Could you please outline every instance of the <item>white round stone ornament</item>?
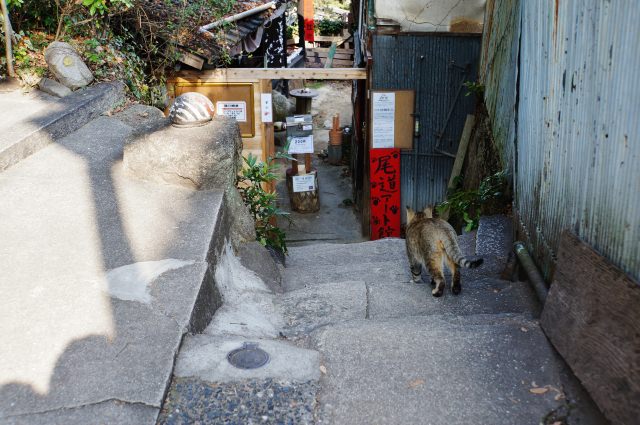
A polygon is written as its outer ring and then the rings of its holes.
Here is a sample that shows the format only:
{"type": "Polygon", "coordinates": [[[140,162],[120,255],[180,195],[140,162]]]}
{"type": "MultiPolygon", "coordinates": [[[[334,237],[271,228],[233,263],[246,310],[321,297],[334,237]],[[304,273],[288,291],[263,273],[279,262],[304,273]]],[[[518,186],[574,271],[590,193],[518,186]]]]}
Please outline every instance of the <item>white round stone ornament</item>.
{"type": "Polygon", "coordinates": [[[211,100],[202,94],[194,92],[187,92],[177,97],[171,107],[169,112],[169,116],[173,126],[180,127],[189,127],[205,125],[212,120],[215,108],[211,100]]]}

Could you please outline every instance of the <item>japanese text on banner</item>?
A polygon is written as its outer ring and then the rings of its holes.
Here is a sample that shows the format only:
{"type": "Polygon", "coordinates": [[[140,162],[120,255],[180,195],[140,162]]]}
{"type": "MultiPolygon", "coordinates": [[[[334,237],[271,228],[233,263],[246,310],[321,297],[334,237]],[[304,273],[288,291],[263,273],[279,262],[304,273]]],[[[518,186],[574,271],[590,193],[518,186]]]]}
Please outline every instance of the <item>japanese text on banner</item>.
{"type": "Polygon", "coordinates": [[[375,240],[387,237],[400,237],[401,216],[400,199],[400,149],[371,149],[370,154],[370,168],[371,172],[370,179],[371,217],[371,239],[375,240]]]}

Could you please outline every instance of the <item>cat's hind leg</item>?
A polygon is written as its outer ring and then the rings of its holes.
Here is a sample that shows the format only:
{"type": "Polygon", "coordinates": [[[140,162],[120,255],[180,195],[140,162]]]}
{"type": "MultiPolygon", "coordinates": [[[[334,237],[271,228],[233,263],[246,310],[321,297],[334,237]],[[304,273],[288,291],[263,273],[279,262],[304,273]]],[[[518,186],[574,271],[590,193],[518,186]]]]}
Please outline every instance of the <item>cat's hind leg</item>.
{"type": "Polygon", "coordinates": [[[452,284],[451,289],[453,294],[458,295],[461,291],[461,277],[459,267],[449,255],[445,254],[448,267],[452,274],[452,284]]]}
{"type": "Polygon", "coordinates": [[[442,267],[442,252],[437,252],[432,255],[430,259],[428,264],[428,268],[432,278],[432,282],[435,282],[435,286],[432,290],[432,295],[435,297],[439,297],[443,294],[445,286],[445,280],[442,267]]]}
{"type": "Polygon", "coordinates": [[[410,245],[407,245],[407,253],[413,282],[418,283],[421,281],[421,277],[422,263],[415,255],[410,245]]]}

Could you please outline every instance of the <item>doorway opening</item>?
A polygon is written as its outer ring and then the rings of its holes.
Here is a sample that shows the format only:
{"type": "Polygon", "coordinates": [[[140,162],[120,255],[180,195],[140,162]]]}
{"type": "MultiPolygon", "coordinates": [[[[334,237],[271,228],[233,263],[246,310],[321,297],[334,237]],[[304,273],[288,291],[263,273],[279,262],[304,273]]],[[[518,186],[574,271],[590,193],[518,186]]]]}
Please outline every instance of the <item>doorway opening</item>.
{"type": "MultiPolygon", "coordinates": [[[[317,211],[311,211],[298,208],[293,196],[292,187],[288,187],[286,174],[295,166],[291,160],[279,159],[279,177],[276,186],[279,208],[288,214],[278,218],[278,226],[285,232],[288,246],[297,246],[316,243],[352,243],[367,240],[362,234],[361,217],[354,201],[351,175],[353,122],[352,81],[342,80],[289,80],[289,93],[298,93],[304,90],[312,97],[310,114],[313,128],[313,152],[310,156],[311,167],[317,174],[317,211]],[[338,126],[340,133],[335,133],[338,126]]],[[[292,132],[283,129],[275,132],[276,149],[281,152],[290,147],[290,141],[286,135],[292,132]]],[[[304,167],[302,158],[298,157],[299,167],[304,167]]]]}

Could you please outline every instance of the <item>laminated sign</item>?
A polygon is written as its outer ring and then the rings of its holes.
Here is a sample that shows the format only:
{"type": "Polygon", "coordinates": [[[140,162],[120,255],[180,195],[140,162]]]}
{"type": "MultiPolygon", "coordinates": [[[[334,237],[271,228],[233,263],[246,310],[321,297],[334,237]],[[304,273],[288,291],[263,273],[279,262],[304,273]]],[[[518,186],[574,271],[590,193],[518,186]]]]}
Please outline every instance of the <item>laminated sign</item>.
{"type": "Polygon", "coordinates": [[[314,152],[313,139],[313,135],[306,136],[291,136],[288,138],[289,142],[289,147],[288,154],[299,154],[312,153],[314,152]]]}
{"type": "Polygon", "coordinates": [[[400,149],[370,149],[370,189],[371,211],[371,241],[387,237],[400,237],[401,217],[400,203],[401,199],[400,182],[400,149]]]}
{"type": "Polygon", "coordinates": [[[300,192],[315,191],[315,174],[307,174],[305,175],[295,175],[292,177],[293,181],[293,192],[300,192]]]}
{"type": "Polygon", "coordinates": [[[235,118],[239,122],[247,122],[247,107],[245,101],[218,101],[216,104],[216,114],[235,118]]]}
{"type": "Polygon", "coordinates": [[[372,94],[372,149],[387,148],[393,148],[395,137],[395,93],[391,92],[380,92],[372,94]]]}

